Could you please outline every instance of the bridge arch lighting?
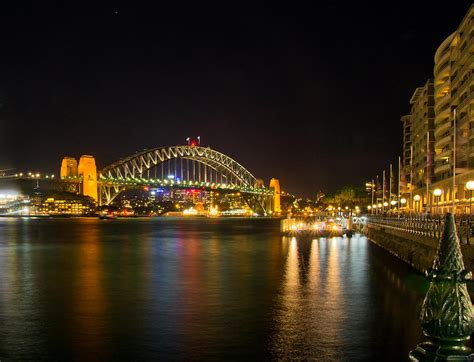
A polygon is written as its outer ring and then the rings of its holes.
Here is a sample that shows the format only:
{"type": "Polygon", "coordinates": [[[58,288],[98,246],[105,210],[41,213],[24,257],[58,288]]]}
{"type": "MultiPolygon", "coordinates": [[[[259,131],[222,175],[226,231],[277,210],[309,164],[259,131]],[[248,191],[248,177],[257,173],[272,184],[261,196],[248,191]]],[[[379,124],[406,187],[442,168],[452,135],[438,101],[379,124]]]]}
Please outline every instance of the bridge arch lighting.
{"type": "Polygon", "coordinates": [[[121,159],[99,170],[98,175],[100,194],[99,205],[109,204],[122,191],[137,184],[146,185],[164,185],[168,187],[196,187],[200,189],[223,189],[241,191],[244,195],[247,202],[253,203],[252,208],[259,208],[265,215],[272,207],[271,197],[275,195],[273,190],[265,187],[259,182],[255,176],[235,160],[226,155],[208,147],[203,147],[199,145],[184,145],[156,148],[142,151],[121,159]],[[161,177],[157,177],[158,171],[161,177]]]}

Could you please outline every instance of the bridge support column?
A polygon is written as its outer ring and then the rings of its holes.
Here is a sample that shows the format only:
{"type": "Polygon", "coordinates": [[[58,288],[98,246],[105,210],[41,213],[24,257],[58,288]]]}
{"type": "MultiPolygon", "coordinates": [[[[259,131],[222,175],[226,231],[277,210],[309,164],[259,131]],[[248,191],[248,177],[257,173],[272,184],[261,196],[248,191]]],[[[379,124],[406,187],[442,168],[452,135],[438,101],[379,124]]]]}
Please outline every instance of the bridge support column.
{"type": "Polygon", "coordinates": [[[445,227],[432,268],[426,274],[431,280],[430,287],[425,297],[420,315],[422,330],[429,341],[419,344],[416,349],[410,352],[409,356],[411,361],[447,361],[451,360],[460,361],[474,361],[473,351],[465,345],[474,329],[473,308],[467,289],[466,281],[471,279],[471,273],[465,270],[459,241],[454,220],[454,216],[448,213],[446,216],[445,227]]]}
{"type": "Polygon", "coordinates": [[[280,187],[279,180],[273,177],[270,181],[270,188],[274,191],[272,207],[272,212],[275,213],[281,213],[281,209],[280,196],[281,192],[280,187]]]}
{"type": "Polygon", "coordinates": [[[77,177],[78,175],[78,168],[77,161],[75,158],[71,157],[64,157],[61,164],[60,175],[60,179],[71,177],[77,177]]]}
{"type": "Polygon", "coordinates": [[[94,157],[92,156],[84,155],[80,157],[78,169],[78,175],[82,177],[82,193],[83,195],[92,197],[95,201],[98,201],[97,184],[97,170],[94,157]]]}

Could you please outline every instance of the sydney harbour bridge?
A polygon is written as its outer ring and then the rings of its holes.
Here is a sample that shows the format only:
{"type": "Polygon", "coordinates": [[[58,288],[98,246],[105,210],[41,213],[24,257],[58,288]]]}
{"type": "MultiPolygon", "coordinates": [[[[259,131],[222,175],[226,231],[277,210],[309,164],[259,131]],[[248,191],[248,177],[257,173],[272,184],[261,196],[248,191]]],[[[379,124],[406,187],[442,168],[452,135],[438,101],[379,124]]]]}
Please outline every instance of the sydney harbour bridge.
{"type": "Polygon", "coordinates": [[[81,156],[79,163],[73,157],[63,157],[60,174],[62,182],[68,183],[76,187],[77,192],[95,199],[99,206],[109,205],[120,193],[128,189],[148,187],[152,188],[157,187],[175,189],[199,189],[205,191],[213,191],[222,193],[239,192],[251,208],[262,215],[266,215],[280,212],[280,188],[278,179],[272,179],[268,187],[243,166],[232,158],[211,148],[193,144],[159,147],[142,151],[123,158],[101,169],[97,169],[94,157],[87,155],[81,156]]]}

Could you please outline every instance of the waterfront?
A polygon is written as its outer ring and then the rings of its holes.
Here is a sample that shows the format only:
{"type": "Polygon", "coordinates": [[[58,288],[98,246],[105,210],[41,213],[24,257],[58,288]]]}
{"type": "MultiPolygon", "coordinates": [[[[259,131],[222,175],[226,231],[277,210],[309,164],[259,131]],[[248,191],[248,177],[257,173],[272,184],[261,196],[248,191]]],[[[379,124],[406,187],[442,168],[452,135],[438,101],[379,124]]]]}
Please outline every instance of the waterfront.
{"type": "Polygon", "coordinates": [[[420,306],[427,286],[426,279],[405,264],[371,243],[364,237],[322,239],[308,242],[279,236],[279,221],[271,219],[185,219],[159,218],[104,220],[92,218],[64,219],[16,219],[0,218],[0,359],[93,359],[147,359],[253,359],[388,360],[404,360],[409,350],[423,339],[418,319],[420,306]]]}

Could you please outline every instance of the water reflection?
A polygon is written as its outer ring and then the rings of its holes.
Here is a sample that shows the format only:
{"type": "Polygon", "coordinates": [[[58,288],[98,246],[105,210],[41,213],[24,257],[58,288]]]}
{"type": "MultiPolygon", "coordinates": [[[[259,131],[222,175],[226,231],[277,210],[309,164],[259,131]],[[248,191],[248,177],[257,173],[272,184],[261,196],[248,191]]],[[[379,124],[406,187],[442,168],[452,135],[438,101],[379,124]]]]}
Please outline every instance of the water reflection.
{"type": "Polygon", "coordinates": [[[343,238],[323,238],[311,240],[282,238],[282,245],[288,245],[284,278],[282,282],[281,292],[274,316],[275,333],[271,340],[271,348],[275,358],[284,360],[301,359],[312,359],[329,361],[342,359],[355,360],[371,359],[377,356],[384,360],[404,360],[414,341],[423,339],[418,321],[418,315],[423,295],[423,286],[426,282],[422,276],[409,272],[409,267],[403,264],[401,273],[399,262],[384,251],[372,245],[364,237],[356,236],[351,239],[343,238]],[[386,355],[384,346],[388,346],[391,355],[386,355]],[[413,308],[408,311],[403,309],[404,304],[413,308]],[[387,335],[398,337],[393,340],[387,339],[387,335]]]}
{"type": "MultiPolygon", "coordinates": [[[[285,278],[283,283],[280,304],[275,317],[277,332],[273,342],[273,348],[277,358],[287,360],[298,358],[309,359],[316,359],[323,358],[327,360],[339,358],[341,352],[339,348],[342,344],[340,333],[344,322],[344,316],[341,299],[340,262],[339,257],[340,239],[333,238],[298,241],[293,237],[289,242],[285,278]]],[[[283,243],[287,242],[284,237],[283,243]]]]}
{"type": "Polygon", "coordinates": [[[418,321],[419,308],[423,295],[424,279],[404,264],[362,237],[301,240],[279,237],[278,220],[206,220],[138,219],[104,222],[94,219],[40,220],[0,220],[0,359],[27,360],[52,359],[67,360],[71,359],[182,360],[188,359],[235,360],[293,359],[332,360],[403,360],[408,350],[423,339],[418,321]],[[390,358],[384,354],[388,349],[390,358]]]}
{"type": "Polygon", "coordinates": [[[96,354],[89,356],[92,357],[102,359],[110,358],[106,345],[106,335],[107,327],[104,315],[107,307],[105,301],[103,281],[103,267],[101,257],[101,246],[96,225],[90,225],[85,231],[82,236],[82,241],[79,246],[77,255],[76,266],[76,271],[74,283],[71,287],[74,291],[74,296],[72,300],[75,306],[72,312],[73,319],[70,331],[77,331],[80,333],[75,334],[73,341],[74,355],[81,356],[90,350],[94,350],[96,354]]]}

